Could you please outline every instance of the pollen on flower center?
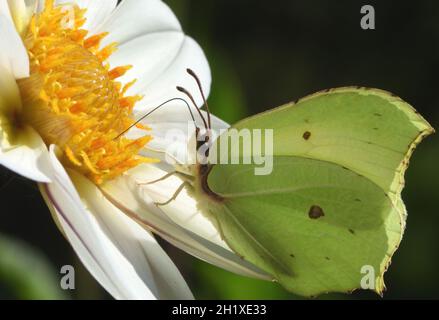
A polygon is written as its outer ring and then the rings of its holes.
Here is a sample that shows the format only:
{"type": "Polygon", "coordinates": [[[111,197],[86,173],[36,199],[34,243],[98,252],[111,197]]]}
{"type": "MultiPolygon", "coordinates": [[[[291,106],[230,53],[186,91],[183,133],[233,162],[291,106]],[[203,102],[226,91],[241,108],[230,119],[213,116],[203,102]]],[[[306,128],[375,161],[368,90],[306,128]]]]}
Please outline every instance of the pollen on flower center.
{"type": "Polygon", "coordinates": [[[140,100],[141,96],[126,96],[126,91],[133,83],[123,86],[115,80],[129,70],[131,66],[122,66],[111,69],[106,61],[116,48],[116,43],[101,48],[100,44],[106,33],[88,37],[88,32],[81,28],[85,21],[84,17],[85,11],[74,5],[73,12],[54,5],[54,0],[47,0],[43,11],[32,18],[29,28],[23,39],[30,58],[30,77],[19,81],[19,85],[23,102],[23,120],[34,127],[48,144],[56,144],[64,151],[63,163],[80,171],[98,184],[115,177],[142,162],[154,162],[155,160],[139,156],[138,152],[152,139],[148,135],[134,141],[118,135],[134,122],[131,116],[134,105],[140,100]]]}

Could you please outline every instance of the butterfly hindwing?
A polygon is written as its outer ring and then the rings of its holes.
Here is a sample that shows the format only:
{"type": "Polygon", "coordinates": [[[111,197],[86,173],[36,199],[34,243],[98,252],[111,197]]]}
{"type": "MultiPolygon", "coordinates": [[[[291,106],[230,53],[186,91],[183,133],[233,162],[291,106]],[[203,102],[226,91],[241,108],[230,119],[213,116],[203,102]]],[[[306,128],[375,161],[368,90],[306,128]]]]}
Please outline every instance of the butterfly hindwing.
{"type": "Polygon", "coordinates": [[[291,291],[306,296],[332,291],[346,292],[358,287],[362,277],[361,271],[363,266],[372,266],[376,271],[377,278],[374,285],[380,293],[383,288],[383,280],[379,275],[386,266],[399,243],[402,231],[399,214],[390,200],[379,187],[367,179],[337,165],[317,160],[283,156],[274,158],[274,170],[270,176],[254,176],[254,165],[214,166],[208,178],[209,185],[222,199],[210,205],[213,215],[217,220],[224,238],[232,249],[248,260],[274,276],[281,284],[291,291]]]}

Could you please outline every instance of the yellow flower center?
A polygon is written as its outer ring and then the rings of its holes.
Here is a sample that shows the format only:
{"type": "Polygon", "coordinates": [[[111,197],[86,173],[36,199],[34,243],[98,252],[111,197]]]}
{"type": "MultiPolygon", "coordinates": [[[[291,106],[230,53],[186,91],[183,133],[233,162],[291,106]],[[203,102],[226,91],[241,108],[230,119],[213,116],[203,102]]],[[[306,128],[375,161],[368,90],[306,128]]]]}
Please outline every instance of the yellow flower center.
{"type": "Polygon", "coordinates": [[[70,10],[54,5],[54,0],[47,0],[43,11],[33,16],[29,28],[22,36],[30,58],[30,77],[18,81],[23,101],[23,121],[33,126],[39,133],[47,144],[55,144],[63,150],[63,164],[81,172],[99,184],[116,177],[127,170],[143,162],[155,162],[155,160],[139,156],[139,152],[152,138],[148,135],[136,140],[130,140],[119,135],[135,122],[131,117],[134,105],[143,97],[139,96],[126,96],[126,92],[133,82],[123,86],[115,80],[127,72],[132,66],[122,66],[111,69],[106,61],[116,49],[116,43],[102,48],[100,44],[106,33],[89,36],[87,31],[81,28],[85,22],[85,10],[74,5],[70,10]]]}

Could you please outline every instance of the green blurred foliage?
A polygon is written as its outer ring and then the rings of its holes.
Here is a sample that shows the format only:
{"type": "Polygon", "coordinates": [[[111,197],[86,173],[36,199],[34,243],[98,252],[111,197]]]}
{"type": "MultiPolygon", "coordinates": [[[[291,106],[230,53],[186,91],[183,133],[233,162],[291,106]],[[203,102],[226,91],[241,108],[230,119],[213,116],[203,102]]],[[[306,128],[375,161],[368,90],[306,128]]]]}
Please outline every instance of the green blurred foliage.
{"type": "Polygon", "coordinates": [[[211,90],[212,92],[209,99],[209,103],[212,105],[211,110],[218,117],[230,123],[233,123],[245,117],[248,113],[244,96],[241,89],[240,82],[232,65],[223,53],[218,50],[215,53],[216,58],[215,63],[211,68],[214,79],[211,90]]]}
{"type": "Polygon", "coordinates": [[[196,288],[195,295],[197,299],[229,299],[236,300],[245,299],[256,300],[269,299],[273,300],[276,299],[281,300],[297,298],[283,289],[277,284],[265,281],[252,279],[239,276],[199,261],[195,261],[196,281],[194,287],[196,288]]]}

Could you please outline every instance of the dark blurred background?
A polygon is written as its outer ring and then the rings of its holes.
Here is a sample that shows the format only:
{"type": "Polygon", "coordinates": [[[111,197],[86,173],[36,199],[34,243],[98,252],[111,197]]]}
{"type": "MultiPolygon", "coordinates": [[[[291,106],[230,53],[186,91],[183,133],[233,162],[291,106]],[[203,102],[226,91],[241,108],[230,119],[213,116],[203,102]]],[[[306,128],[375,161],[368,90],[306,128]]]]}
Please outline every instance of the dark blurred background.
{"type": "MultiPolygon", "coordinates": [[[[289,0],[266,1],[248,0],[168,0],[187,33],[196,39],[206,51],[213,73],[213,89],[210,100],[214,113],[232,123],[244,117],[291,101],[322,89],[350,85],[376,87],[393,92],[412,104],[435,128],[439,128],[438,82],[439,64],[439,2],[430,0],[403,2],[390,1],[318,0],[297,1],[289,0]],[[363,31],[360,27],[360,8],[368,3],[376,9],[376,30],[363,31]]],[[[0,167],[0,298],[61,299],[79,298],[84,299],[109,298],[83,268],[57,229],[35,185],[0,167]],[[67,264],[76,265],[76,291],[64,292],[59,289],[60,267],[67,264]]],[[[407,174],[406,185],[403,195],[409,213],[406,234],[386,276],[387,291],[383,299],[408,298],[439,298],[439,138],[434,136],[428,138],[416,151],[407,174]]],[[[181,270],[198,299],[298,299],[275,284],[240,277],[208,265],[166,244],[166,248],[181,270]]],[[[369,292],[357,292],[351,295],[325,295],[318,299],[336,298],[351,299],[380,298],[369,292]]]]}

